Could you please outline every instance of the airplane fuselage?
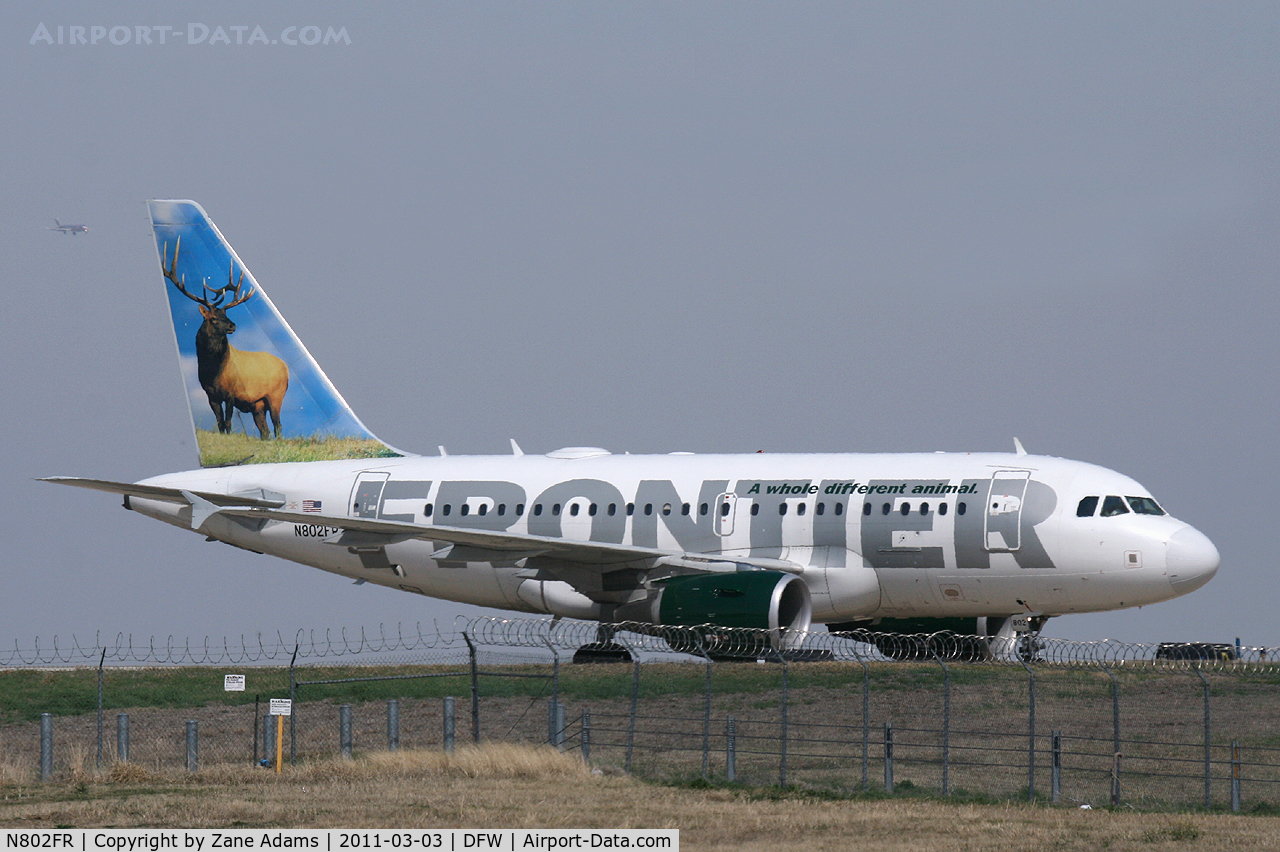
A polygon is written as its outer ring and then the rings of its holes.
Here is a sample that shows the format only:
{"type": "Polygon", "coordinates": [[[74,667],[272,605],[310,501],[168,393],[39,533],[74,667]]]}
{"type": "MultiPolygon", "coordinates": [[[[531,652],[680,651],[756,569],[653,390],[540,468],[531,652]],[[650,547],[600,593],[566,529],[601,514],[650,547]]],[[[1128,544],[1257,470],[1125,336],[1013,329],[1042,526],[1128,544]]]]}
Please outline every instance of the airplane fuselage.
{"type": "MultiPolygon", "coordinates": [[[[350,517],[442,528],[499,531],[523,536],[626,545],[710,558],[776,561],[801,578],[812,596],[814,621],[1090,612],[1139,606],[1173,598],[1206,583],[1218,566],[1218,554],[1206,536],[1161,511],[1138,482],[1101,466],[1051,457],[1015,454],[891,454],[613,455],[588,447],[542,455],[421,457],[245,466],[167,474],[142,483],[209,493],[273,495],[284,509],[315,516],[313,524],[211,515],[199,530],[212,538],[364,581],[465,603],[528,612],[608,619],[638,597],[654,567],[621,562],[594,568],[589,580],[581,564],[559,562],[533,548],[502,553],[422,538],[372,538],[363,544],[338,526],[350,517]],[[1089,496],[1095,498],[1091,515],[1080,508],[1089,496]],[[1099,508],[1106,501],[1115,510],[1104,517],[1099,508]],[[615,572],[627,582],[609,583],[615,572]]],[[[191,506],[133,497],[131,509],[191,529],[191,506]]]]}

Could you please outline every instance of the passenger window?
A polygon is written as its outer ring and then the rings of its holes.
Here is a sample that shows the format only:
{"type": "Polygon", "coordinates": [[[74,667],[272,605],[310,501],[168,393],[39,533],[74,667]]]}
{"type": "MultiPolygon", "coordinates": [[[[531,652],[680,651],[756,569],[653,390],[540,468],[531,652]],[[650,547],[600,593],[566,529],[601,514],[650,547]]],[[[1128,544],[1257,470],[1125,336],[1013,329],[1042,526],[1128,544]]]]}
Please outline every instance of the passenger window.
{"type": "Polygon", "coordinates": [[[478,514],[481,516],[486,516],[488,508],[487,504],[481,504],[478,508],[478,514]]]}
{"type": "Polygon", "coordinates": [[[721,505],[720,513],[721,517],[727,517],[730,511],[731,507],[730,503],[726,502],[721,505]]]}
{"type": "Polygon", "coordinates": [[[900,510],[902,515],[907,516],[910,512],[910,504],[905,502],[902,505],[900,510]]]}
{"type": "Polygon", "coordinates": [[[816,507],[816,515],[824,515],[825,511],[825,503],[819,502],[816,507]]]}
{"type": "Polygon", "coordinates": [[[500,516],[505,515],[506,507],[504,503],[500,503],[497,507],[497,514],[500,516]]]}
{"type": "Polygon", "coordinates": [[[1150,497],[1145,497],[1125,496],[1133,512],[1138,514],[1161,515],[1166,514],[1162,508],[1150,497]]]}
{"type": "Polygon", "coordinates": [[[1121,497],[1113,495],[1109,495],[1104,498],[1101,513],[1101,517],[1109,517],[1118,515],[1128,513],[1129,509],[1125,504],[1121,497]]]}
{"type": "Polygon", "coordinates": [[[701,503],[699,509],[699,516],[707,516],[709,509],[709,505],[706,503],[701,503]]]}
{"type": "Polygon", "coordinates": [[[579,504],[574,503],[570,505],[570,515],[576,517],[579,513],[580,508],[579,504]]]}
{"type": "Polygon", "coordinates": [[[963,502],[959,502],[957,506],[957,515],[964,515],[966,512],[966,504],[963,502]]]}
{"type": "Polygon", "coordinates": [[[787,511],[787,505],[784,501],[779,504],[779,515],[785,515],[787,511]]]}
{"type": "Polygon", "coordinates": [[[433,508],[434,508],[432,503],[427,503],[424,508],[424,516],[430,518],[433,514],[433,508]]]}
{"type": "Polygon", "coordinates": [[[626,516],[633,516],[635,507],[635,503],[626,503],[626,516]]]}
{"type": "Polygon", "coordinates": [[[644,508],[644,515],[653,515],[653,504],[646,504],[644,508]]]}
{"type": "Polygon", "coordinates": [[[464,517],[469,515],[469,504],[465,503],[460,506],[460,515],[464,517]]]}
{"type": "Polygon", "coordinates": [[[759,511],[759,503],[753,503],[751,509],[751,515],[754,516],[758,515],[759,511]]]}
{"type": "Polygon", "coordinates": [[[1077,509],[1077,517],[1092,517],[1095,513],[1099,500],[1099,496],[1093,495],[1082,498],[1079,503],[1077,509]]]}
{"type": "Polygon", "coordinates": [[[919,510],[921,515],[928,515],[929,505],[926,501],[926,503],[922,503],[919,510]]]}
{"type": "Polygon", "coordinates": [[[690,513],[690,505],[691,504],[687,503],[682,504],[682,509],[681,514],[684,516],[688,516],[690,513]]]}
{"type": "Polygon", "coordinates": [[[553,504],[552,508],[552,512],[553,516],[559,516],[561,513],[561,504],[553,504]]]}
{"type": "Polygon", "coordinates": [[[869,502],[864,504],[863,509],[863,515],[867,516],[871,515],[872,507],[869,502]]]}
{"type": "Polygon", "coordinates": [[[541,516],[543,509],[542,504],[535,504],[533,514],[536,516],[541,516]]]}
{"type": "Polygon", "coordinates": [[[442,514],[446,517],[450,515],[451,509],[451,504],[444,504],[442,508],[442,514]]]}
{"type": "Polygon", "coordinates": [[[945,516],[947,513],[947,503],[943,502],[944,503],[939,504],[938,511],[939,516],[945,516]]]}
{"type": "Polygon", "coordinates": [[[835,506],[835,512],[834,510],[835,515],[839,516],[843,514],[843,504],[837,503],[835,506]]]}
{"type": "Polygon", "coordinates": [[[665,516],[669,516],[672,511],[672,505],[669,503],[665,503],[662,509],[662,514],[665,516]]]}
{"type": "Polygon", "coordinates": [[[588,514],[593,517],[597,514],[597,504],[591,503],[588,508],[588,514]]]}
{"type": "Polygon", "coordinates": [[[801,503],[797,505],[797,511],[796,509],[798,515],[804,515],[806,512],[806,504],[801,503]]]}
{"type": "Polygon", "coordinates": [[[516,516],[519,517],[524,514],[525,504],[517,504],[516,509],[516,516]]]}
{"type": "Polygon", "coordinates": [[[616,504],[610,503],[607,509],[607,514],[612,517],[616,515],[616,504]]]}
{"type": "Polygon", "coordinates": [[[886,515],[890,514],[891,508],[891,504],[886,502],[882,506],[882,515],[886,515]]]}

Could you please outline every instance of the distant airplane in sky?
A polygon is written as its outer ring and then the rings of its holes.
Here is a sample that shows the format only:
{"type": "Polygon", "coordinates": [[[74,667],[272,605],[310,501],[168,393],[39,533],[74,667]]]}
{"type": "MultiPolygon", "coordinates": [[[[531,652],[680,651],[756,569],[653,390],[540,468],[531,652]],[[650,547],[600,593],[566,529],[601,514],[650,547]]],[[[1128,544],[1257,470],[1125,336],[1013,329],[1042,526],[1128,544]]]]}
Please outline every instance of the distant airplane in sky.
{"type": "Polygon", "coordinates": [[[64,234],[74,235],[78,233],[85,232],[89,230],[84,224],[63,224],[55,217],[55,226],[48,229],[54,230],[64,234]]]}
{"type": "MultiPolygon", "coordinates": [[[[125,507],[216,541],[412,593],[488,607],[598,621],[606,644],[615,624],[687,627],[710,649],[721,626],[769,629],[779,648],[818,621],[835,630],[862,630],[890,656],[929,658],[932,648],[902,635],[950,633],[971,636],[965,654],[1024,653],[1025,637],[1052,616],[1138,607],[1185,595],[1211,580],[1219,566],[1219,552],[1205,534],[1166,513],[1143,485],[1120,473],[1088,463],[1026,453],[1017,439],[1012,453],[614,454],[597,447],[569,447],[527,455],[513,442],[511,455],[423,457],[395,450],[375,437],[351,410],[198,203],[159,199],[149,206],[202,468],[133,483],[65,477],[49,481],[123,495],[125,507]]],[[[394,363],[394,354],[375,355],[360,350],[370,371],[394,363]]],[[[403,393],[427,392],[414,378],[403,393]]]]}

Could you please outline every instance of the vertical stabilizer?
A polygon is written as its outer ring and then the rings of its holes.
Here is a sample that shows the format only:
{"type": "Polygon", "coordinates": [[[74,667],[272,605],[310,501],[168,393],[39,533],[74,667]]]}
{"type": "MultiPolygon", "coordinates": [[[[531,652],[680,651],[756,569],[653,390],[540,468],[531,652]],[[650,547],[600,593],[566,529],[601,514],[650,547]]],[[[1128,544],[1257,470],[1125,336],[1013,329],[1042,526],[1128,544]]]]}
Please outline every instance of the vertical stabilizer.
{"type": "Polygon", "coordinates": [[[148,203],[176,338],[183,381],[187,395],[202,466],[402,456],[375,437],[355,415],[198,203],[188,200],[153,200],[148,203]]]}

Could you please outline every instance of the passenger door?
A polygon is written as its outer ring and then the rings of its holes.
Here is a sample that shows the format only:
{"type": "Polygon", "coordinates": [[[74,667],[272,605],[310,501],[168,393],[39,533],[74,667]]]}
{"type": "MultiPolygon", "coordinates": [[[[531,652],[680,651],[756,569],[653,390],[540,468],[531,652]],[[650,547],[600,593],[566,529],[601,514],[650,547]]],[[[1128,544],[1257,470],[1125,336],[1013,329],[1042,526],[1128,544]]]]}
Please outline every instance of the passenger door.
{"type": "Polygon", "coordinates": [[[1025,470],[1004,470],[995,472],[992,478],[984,515],[985,538],[986,548],[989,552],[1011,552],[1020,549],[1020,520],[1030,472],[1025,470]]]}

